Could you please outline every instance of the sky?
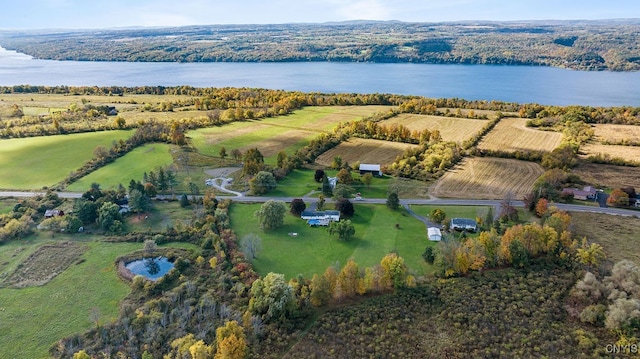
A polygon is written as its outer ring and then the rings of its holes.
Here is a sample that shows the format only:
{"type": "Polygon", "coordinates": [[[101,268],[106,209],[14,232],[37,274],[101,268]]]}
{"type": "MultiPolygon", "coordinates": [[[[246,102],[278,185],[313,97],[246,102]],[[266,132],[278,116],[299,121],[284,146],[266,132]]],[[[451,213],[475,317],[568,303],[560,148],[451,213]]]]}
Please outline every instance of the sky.
{"type": "Polygon", "coordinates": [[[186,25],[316,23],[353,20],[397,20],[411,22],[431,22],[473,20],[511,21],[524,20],[556,20],[591,19],[640,18],[640,1],[636,0],[177,0],[3,0],[0,4],[0,29],[10,30],[23,29],[92,29],[143,26],[182,26],[186,25]]]}

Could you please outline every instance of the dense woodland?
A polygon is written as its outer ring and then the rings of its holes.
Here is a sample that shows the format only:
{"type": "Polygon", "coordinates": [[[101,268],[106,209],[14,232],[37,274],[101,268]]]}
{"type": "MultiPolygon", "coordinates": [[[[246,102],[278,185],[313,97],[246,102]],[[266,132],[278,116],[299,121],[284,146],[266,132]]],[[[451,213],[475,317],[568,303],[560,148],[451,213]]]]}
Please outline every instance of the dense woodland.
{"type": "Polygon", "coordinates": [[[625,71],[640,69],[639,22],[635,20],[603,20],[599,21],[475,22],[445,23],[360,22],[313,24],[247,25],[209,25],[172,28],[64,31],[0,32],[0,46],[44,59],[95,61],[243,62],[309,61],[447,63],[557,66],[575,69],[625,71]]]}

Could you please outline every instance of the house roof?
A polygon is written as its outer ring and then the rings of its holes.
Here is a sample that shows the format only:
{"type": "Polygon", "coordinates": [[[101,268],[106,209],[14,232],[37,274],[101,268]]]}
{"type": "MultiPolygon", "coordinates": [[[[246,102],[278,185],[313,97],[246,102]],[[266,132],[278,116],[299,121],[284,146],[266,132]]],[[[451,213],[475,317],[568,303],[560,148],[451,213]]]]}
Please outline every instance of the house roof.
{"type": "Polygon", "coordinates": [[[333,216],[339,216],[340,212],[336,210],[315,211],[306,210],[301,213],[301,217],[314,217],[333,216]]]}
{"type": "Polygon", "coordinates": [[[359,169],[361,171],[380,171],[381,166],[379,165],[381,164],[360,164],[359,169]]]}
{"type": "Polygon", "coordinates": [[[452,218],[451,221],[451,226],[455,226],[453,225],[460,226],[477,226],[477,222],[475,220],[464,218],[452,218]]]}

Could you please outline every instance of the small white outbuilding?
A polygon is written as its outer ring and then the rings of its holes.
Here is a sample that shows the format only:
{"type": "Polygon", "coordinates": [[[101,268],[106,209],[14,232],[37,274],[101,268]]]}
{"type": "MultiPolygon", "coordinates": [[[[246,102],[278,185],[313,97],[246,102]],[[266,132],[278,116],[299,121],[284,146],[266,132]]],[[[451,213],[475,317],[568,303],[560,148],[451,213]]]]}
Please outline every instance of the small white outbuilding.
{"type": "Polygon", "coordinates": [[[431,241],[441,241],[442,237],[442,235],[440,229],[435,227],[429,227],[428,230],[428,239],[431,241]]]}

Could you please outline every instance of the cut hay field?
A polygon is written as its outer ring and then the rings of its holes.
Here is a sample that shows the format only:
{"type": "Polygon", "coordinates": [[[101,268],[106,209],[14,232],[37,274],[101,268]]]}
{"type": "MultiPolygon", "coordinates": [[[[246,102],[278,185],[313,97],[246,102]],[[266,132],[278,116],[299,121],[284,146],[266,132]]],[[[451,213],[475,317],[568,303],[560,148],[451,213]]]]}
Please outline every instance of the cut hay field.
{"type": "Polygon", "coordinates": [[[408,148],[416,147],[416,145],[403,143],[379,140],[355,138],[352,138],[347,141],[341,143],[337,146],[325,152],[317,158],[315,162],[321,165],[329,167],[334,157],[341,156],[343,162],[356,163],[354,162],[367,163],[372,163],[384,165],[389,165],[408,148]]]}
{"type": "Polygon", "coordinates": [[[224,146],[228,154],[233,149],[238,149],[244,152],[250,148],[257,147],[265,157],[265,162],[274,165],[276,154],[283,149],[287,154],[291,154],[305,145],[319,133],[332,130],[338,123],[360,119],[378,112],[387,111],[392,107],[386,106],[331,106],[329,107],[309,107],[295,111],[289,115],[252,121],[235,122],[227,125],[191,131],[187,134],[192,144],[200,153],[212,156],[219,156],[219,151],[224,146]]]}
{"type": "Polygon", "coordinates": [[[433,186],[432,192],[436,197],[453,198],[486,199],[503,199],[509,191],[517,198],[521,198],[530,191],[535,181],[545,170],[537,163],[501,158],[475,157],[473,158],[465,158],[460,165],[449,171],[433,186]]]}
{"type": "Polygon", "coordinates": [[[580,148],[580,152],[582,153],[581,157],[587,157],[597,155],[601,155],[608,156],[611,158],[620,158],[625,160],[630,161],[640,162],[640,146],[607,145],[590,143],[585,145],[580,148]]]}
{"type": "Polygon", "coordinates": [[[636,142],[640,142],[640,126],[627,125],[611,124],[595,124],[593,127],[595,134],[595,139],[599,141],[619,142],[623,141],[636,142]]]}
{"type": "Polygon", "coordinates": [[[110,147],[113,141],[127,138],[134,132],[130,131],[106,131],[77,134],[0,140],[0,189],[18,189],[23,190],[40,189],[44,186],[50,186],[62,180],[71,172],[77,169],[93,157],[93,150],[100,145],[110,147]]]}
{"type": "Polygon", "coordinates": [[[394,250],[404,258],[407,265],[416,275],[423,275],[433,268],[426,264],[421,256],[426,246],[435,244],[426,240],[426,225],[407,214],[404,209],[393,211],[383,205],[355,204],[355,214],[352,220],[356,230],[355,239],[349,242],[342,242],[329,235],[325,227],[309,227],[304,220],[287,213],[285,217],[284,226],[275,230],[264,232],[259,229],[259,224],[253,213],[260,208],[260,204],[246,204],[234,203],[230,208],[230,218],[232,228],[240,238],[253,232],[262,238],[262,248],[253,263],[260,275],[265,275],[270,272],[283,273],[289,279],[301,274],[306,278],[310,278],[316,273],[321,274],[328,267],[338,263],[341,267],[350,259],[354,259],[361,267],[372,266],[380,262],[383,256],[394,250]],[[289,236],[290,232],[298,233],[297,237],[289,236]],[[401,226],[398,230],[395,226],[396,222],[401,226]]]}
{"type": "Polygon", "coordinates": [[[127,187],[131,179],[142,181],[144,172],[149,172],[159,166],[163,167],[169,165],[173,162],[173,158],[170,152],[172,146],[167,144],[153,143],[136,148],[122,157],[82,178],[68,186],[67,191],[83,192],[90,188],[91,183],[99,183],[103,189],[115,188],[120,184],[127,187]]]}
{"type": "Polygon", "coordinates": [[[482,140],[477,147],[482,150],[501,151],[511,152],[520,151],[551,151],[559,145],[562,139],[562,133],[547,131],[542,131],[525,127],[527,119],[515,118],[503,118],[482,140]]]}
{"type": "Polygon", "coordinates": [[[470,138],[480,131],[488,122],[487,120],[470,119],[450,117],[413,114],[399,114],[398,116],[379,122],[379,124],[388,126],[395,124],[402,125],[412,131],[420,131],[426,129],[431,131],[435,130],[439,131],[444,141],[462,142],[470,138]]]}
{"type": "Polygon", "coordinates": [[[587,183],[598,187],[619,188],[631,186],[640,190],[640,167],[619,166],[604,164],[582,163],[571,171],[578,176],[587,183]]]}

